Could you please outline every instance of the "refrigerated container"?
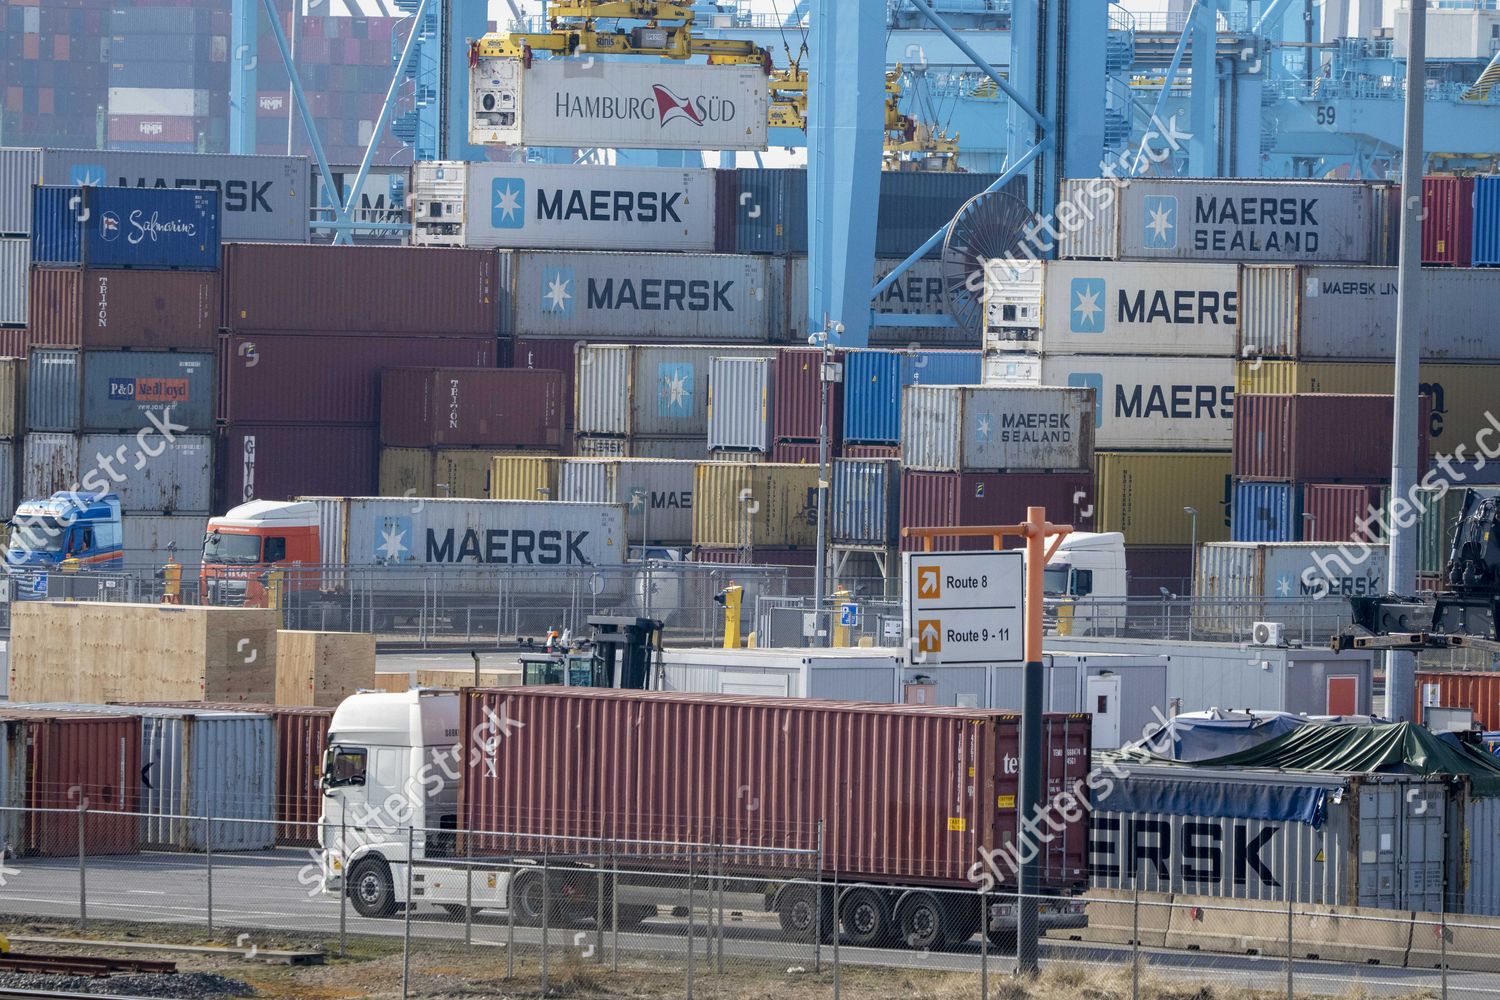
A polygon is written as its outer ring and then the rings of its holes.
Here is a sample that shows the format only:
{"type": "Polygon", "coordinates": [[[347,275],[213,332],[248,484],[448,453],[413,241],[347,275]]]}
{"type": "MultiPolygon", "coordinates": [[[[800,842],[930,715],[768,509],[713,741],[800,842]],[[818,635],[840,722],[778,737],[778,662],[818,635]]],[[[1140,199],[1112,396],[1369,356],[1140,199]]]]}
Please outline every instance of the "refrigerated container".
{"type": "Polygon", "coordinates": [[[983,347],[987,351],[1025,351],[1045,355],[1093,353],[1225,357],[1234,354],[1239,295],[1236,263],[1042,261],[1018,269],[996,260],[985,267],[983,347]]]}
{"type": "Polygon", "coordinates": [[[660,460],[637,458],[600,459],[568,458],[558,463],[556,499],[574,502],[623,504],[626,512],[625,532],[633,544],[689,545],[692,541],[697,462],[686,460],[660,460]]]}
{"type": "Polygon", "coordinates": [[[116,269],[40,268],[33,271],[29,295],[32,317],[32,344],[67,348],[213,351],[222,321],[220,276],[213,272],[116,269]]]}
{"type": "Polygon", "coordinates": [[[1241,481],[1235,482],[1232,505],[1232,540],[1236,542],[1281,542],[1314,541],[1318,539],[1304,538],[1302,519],[1302,488],[1292,483],[1241,481]]]}
{"type": "Polygon", "coordinates": [[[975,385],[980,383],[982,368],[979,351],[944,351],[871,349],[847,351],[844,356],[844,439],[849,442],[873,444],[897,444],[901,439],[902,388],[911,385],[975,385]]]}
{"type": "Polygon", "coordinates": [[[7,238],[0,240],[0,326],[24,326],[28,325],[30,294],[29,289],[31,253],[29,238],[7,238]]]}
{"type": "Polygon", "coordinates": [[[1473,264],[1473,255],[1475,179],[1468,176],[1426,176],[1422,182],[1422,225],[1421,260],[1424,265],[1441,265],[1466,268],[1473,264]]]}
{"type": "MultiPolygon", "coordinates": [[[[1094,505],[1097,531],[1124,533],[1127,551],[1135,547],[1188,547],[1195,539],[1199,542],[1229,541],[1232,499],[1231,456],[1228,452],[1096,452],[1094,491],[1089,500],[1094,505]],[[1196,517],[1187,513],[1188,506],[1197,511],[1196,517]]],[[[1127,571],[1135,572],[1135,565],[1127,558],[1127,571]]],[[[1183,577],[1191,576],[1190,559],[1183,577]]]]}
{"type": "Polygon", "coordinates": [[[816,546],[817,466],[767,463],[705,462],[696,464],[693,504],[693,545],[710,548],[763,547],[772,548],[799,548],[816,546]]]}
{"type": "Polygon", "coordinates": [[[39,186],[34,189],[31,253],[33,266],[61,266],[217,270],[220,263],[220,211],[216,192],[136,188],[39,186]]]}
{"type": "Polygon", "coordinates": [[[563,377],[561,372],[529,369],[462,368],[385,368],[380,375],[380,420],[383,445],[412,448],[438,447],[557,448],[563,444],[563,377]]]}
{"type": "Polygon", "coordinates": [[[412,172],[412,188],[409,198],[413,244],[505,248],[711,252],[714,248],[714,170],[602,165],[439,161],[415,163],[412,172]]]}
{"type": "Polygon", "coordinates": [[[1089,389],[1052,387],[911,385],[902,390],[901,451],[904,467],[934,471],[1081,471],[1093,468],[1094,394],[1089,389]]]}
{"type": "Polygon", "coordinates": [[[895,546],[898,538],[900,503],[900,464],[889,460],[838,459],[833,461],[830,500],[830,538],[833,545],[887,549],[895,546]]]}
{"type": "Polygon", "coordinates": [[[776,349],[729,346],[585,344],[578,347],[576,433],[581,436],[697,439],[700,456],[706,448],[708,425],[706,402],[712,360],[717,357],[774,358],[776,349]]]}
{"type": "MultiPolygon", "coordinates": [[[[1096,506],[1089,500],[1093,493],[1093,472],[1015,473],[967,473],[902,470],[900,492],[900,523],[902,528],[1016,524],[1025,520],[1029,506],[1042,506],[1054,523],[1067,523],[1081,531],[1094,531],[1096,506]]],[[[933,538],[933,551],[950,551],[992,548],[990,537],[933,538]]],[[[901,538],[902,551],[919,551],[924,547],[921,539],[901,538]]],[[[1020,539],[1006,539],[1006,548],[1022,544],[1020,539]]]]}
{"type": "Polygon", "coordinates": [[[706,414],[708,451],[723,452],[730,458],[736,453],[764,454],[770,450],[772,439],[772,372],[775,358],[716,357],[710,359],[706,414]]]}
{"type": "MultiPolygon", "coordinates": [[[[1247,393],[1237,397],[1234,448],[1234,470],[1237,477],[1264,481],[1377,483],[1389,479],[1391,469],[1391,433],[1393,398],[1389,395],[1318,393],[1290,395],[1247,393]]],[[[1416,468],[1420,476],[1429,465],[1429,438],[1422,430],[1430,425],[1432,397],[1424,394],[1419,405],[1416,468]]]]}
{"type": "Polygon", "coordinates": [[[1200,548],[1194,583],[1194,596],[1205,600],[1194,612],[1194,624],[1209,633],[1244,633],[1254,621],[1283,621],[1299,626],[1311,615],[1329,626],[1349,617],[1347,597],[1385,595],[1388,545],[1351,541],[1344,543],[1209,543],[1200,548]]]}

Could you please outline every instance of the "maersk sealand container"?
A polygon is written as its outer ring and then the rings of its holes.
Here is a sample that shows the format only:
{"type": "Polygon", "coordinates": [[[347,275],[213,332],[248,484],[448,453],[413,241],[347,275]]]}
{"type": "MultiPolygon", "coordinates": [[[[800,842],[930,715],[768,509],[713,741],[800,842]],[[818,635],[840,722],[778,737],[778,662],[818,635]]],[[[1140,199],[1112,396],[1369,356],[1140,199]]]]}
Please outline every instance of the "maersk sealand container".
{"type": "Polygon", "coordinates": [[[219,194],[210,191],[124,188],[36,186],[33,199],[32,264],[42,266],[203,270],[217,270],[220,259],[219,194]]]}
{"type": "Polygon", "coordinates": [[[901,387],[914,384],[949,385],[975,385],[981,381],[981,354],[976,351],[924,351],[854,350],[845,355],[844,439],[849,442],[894,444],[900,441],[901,411],[901,387]]]}

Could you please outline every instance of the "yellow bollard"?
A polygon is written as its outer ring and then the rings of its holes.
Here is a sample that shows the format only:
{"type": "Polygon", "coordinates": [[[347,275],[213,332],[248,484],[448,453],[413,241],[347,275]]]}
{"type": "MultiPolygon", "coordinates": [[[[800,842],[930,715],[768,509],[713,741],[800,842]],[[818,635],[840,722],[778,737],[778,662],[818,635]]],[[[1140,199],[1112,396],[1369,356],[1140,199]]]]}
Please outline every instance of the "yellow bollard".
{"type": "Polygon", "coordinates": [[[850,638],[850,628],[841,623],[843,605],[848,602],[852,595],[846,588],[841,587],[836,589],[833,595],[832,613],[833,619],[833,639],[832,646],[837,647],[847,647],[851,645],[850,638]]]}
{"type": "Polygon", "coordinates": [[[163,586],[162,603],[172,605],[181,604],[181,584],[182,566],[173,560],[164,564],[162,571],[163,586]]]}
{"type": "Polygon", "coordinates": [[[741,605],[743,590],[740,586],[732,582],[716,596],[714,600],[724,608],[724,632],[723,649],[740,649],[741,605]]]}
{"type": "Polygon", "coordinates": [[[1074,633],[1072,623],[1074,611],[1074,604],[1067,602],[1056,604],[1056,628],[1058,636],[1070,636],[1074,633]]]}
{"type": "Polygon", "coordinates": [[[271,609],[277,609],[281,607],[283,594],[284,580],[284,572],[279,569],[273,569],[268,572],[267,595],[267,607],[271,609]]]}

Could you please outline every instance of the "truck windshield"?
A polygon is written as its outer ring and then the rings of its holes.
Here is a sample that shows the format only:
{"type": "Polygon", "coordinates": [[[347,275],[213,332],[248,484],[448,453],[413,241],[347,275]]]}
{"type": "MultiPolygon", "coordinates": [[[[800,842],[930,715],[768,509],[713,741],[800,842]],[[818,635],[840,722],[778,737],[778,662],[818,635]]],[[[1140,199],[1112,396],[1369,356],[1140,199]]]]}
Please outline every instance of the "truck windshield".
{"type": "Polygon", "coordinates": [[[1069,580],[1070,566],[1062,564],[1060,565],[1047,565],[1044,570],[1043,590],[1045,596],[1062,596],[1069,593],[1069,580]]]}
{"type": "Polygon", "coordinates": [[[67,525],[54,517],[26,517],[17,519],[11,523],[9,550],[13,555],[23,556],[29,553],[58,554],[64,551],[68,532],[67,525]]]}
{"type": "Polygon", "coordinates": [[[228,563],[251,564],[260,561],[261,537],[257,535],[227,534],[215,532],[208,535],[204,547],[203,559],[205,563],[228,563]]]}

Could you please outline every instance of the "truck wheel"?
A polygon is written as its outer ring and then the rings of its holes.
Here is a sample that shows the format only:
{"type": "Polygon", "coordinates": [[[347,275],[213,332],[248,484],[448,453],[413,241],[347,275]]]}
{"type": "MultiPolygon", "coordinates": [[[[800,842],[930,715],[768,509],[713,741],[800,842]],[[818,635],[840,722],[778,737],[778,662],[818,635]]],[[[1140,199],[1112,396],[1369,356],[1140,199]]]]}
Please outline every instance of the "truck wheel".
{"type": "Polygon", "coordinates": [[[844,933],[853,945],[863,947],[878,947],[885,944],[890,934],[890,912],[884,894],[874,889],[866,888],[856,888],[848,891],[843,897],[841,908],[841,920],[844,933]]]}
{"type": "MultiPolygon", "coordinates": [[[[514,876],[510,884],[508,906],[514,913],[515,923],[525,926],[539,926],[543,925],[544,884],[541,874],[523,871],[514,876]]],[[[555,917],[555,906],[550,906],[548,916],[555,917]]]]}
{"type": "Polygon", "coordinates": [[[355,866],[349,878],[349,894],[352,904],[359,915],[370,918],[381,918],[391,916],[396,909],[393,884],[389,868],[382,860],[368,859],[360,862],[355,866]]]}
{"type": "Polygon", "coordinates": [[[833,931],[833,917],[831,901],[826,894],[822,894],[822,906],[821,923],[819,918],[818,894],[811,885],[800,884],[788,887],[780,893],[777,903],[778,916],[783,935],[788,940],[810,943],[814,941],[820,928],[824,940],[829,940],[833,931]]]}
{"type": "Polygon", "coordinates": [[[932,894],[923,892],[912,895],[902,904],[898,917],[899,932],[903,943],[915,950],[937,950],[947,946],[949,938],[945,924],[949,919],[941,902],[932,894]]]}

